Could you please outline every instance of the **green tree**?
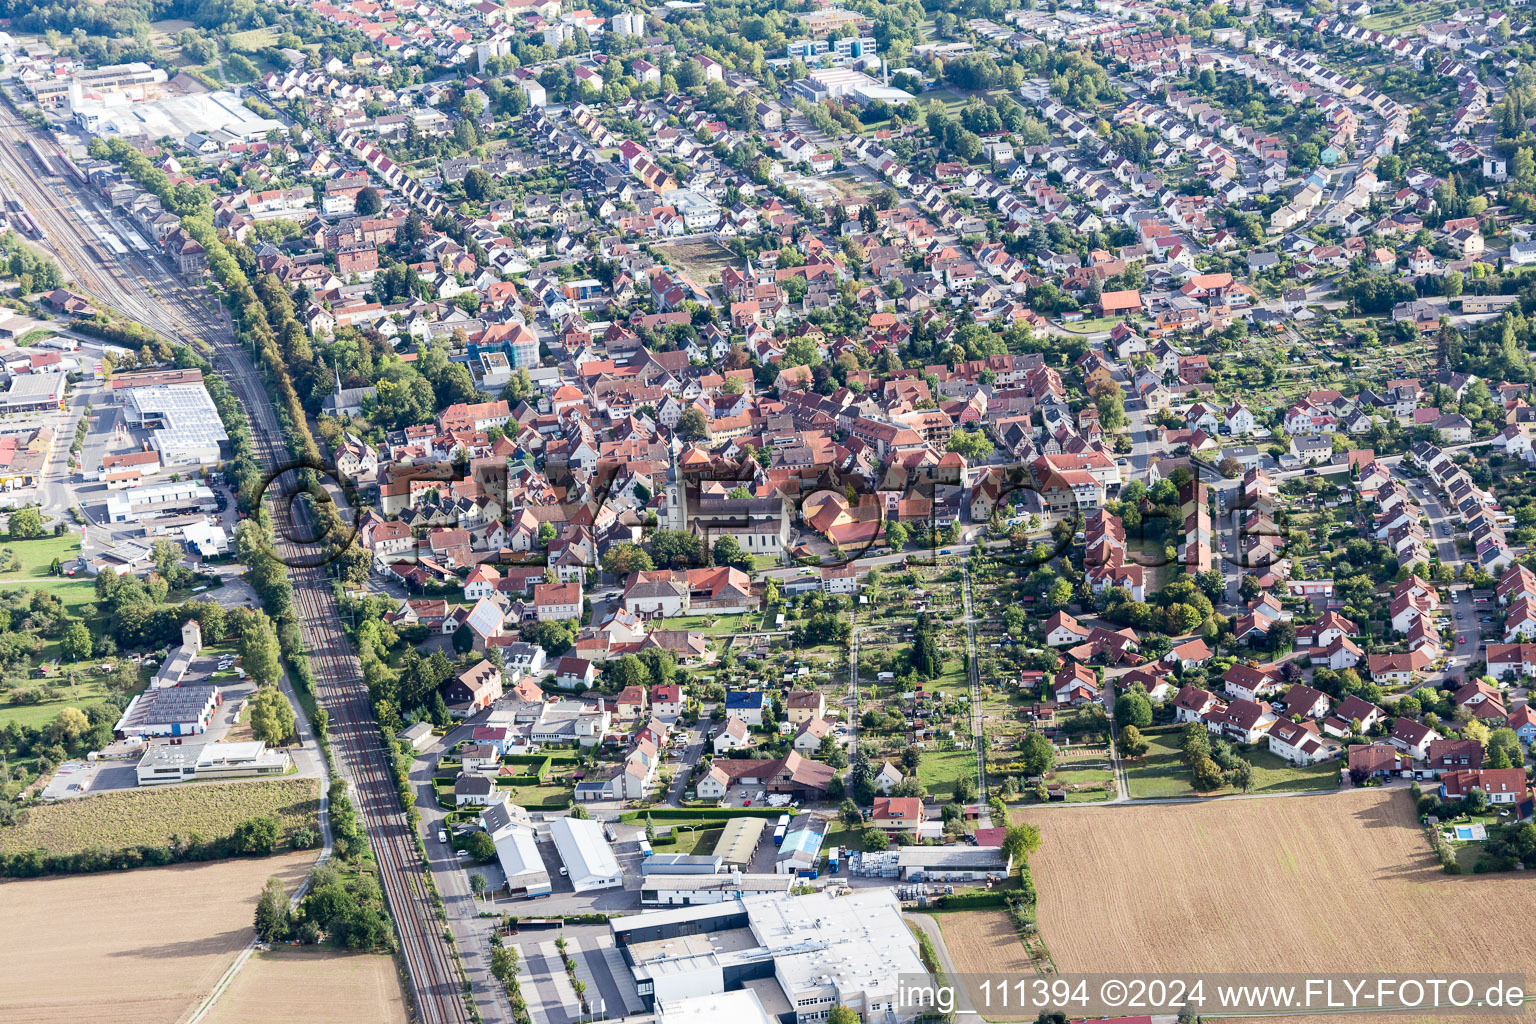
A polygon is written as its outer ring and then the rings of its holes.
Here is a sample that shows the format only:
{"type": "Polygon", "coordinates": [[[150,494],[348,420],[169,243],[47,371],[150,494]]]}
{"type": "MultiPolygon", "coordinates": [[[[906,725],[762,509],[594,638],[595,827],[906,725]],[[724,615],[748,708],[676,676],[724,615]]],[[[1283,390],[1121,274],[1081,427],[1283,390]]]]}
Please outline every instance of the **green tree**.
{"type": "Polygon", "coordinates": [[[94,645],[90,631],[83,622],[76,620],[71,622],[60,639],[60,653],[63,658],[72,662],[78,662],[90,656],[94,645]]]}
{"type": "Polygon", "coordinates": [[[288,938],[292,924],[292,917],[288,899],[281,881],[276,877],[268,879],[257,904],[254,923],[256,933],[263,942],[278,942],[288,938]]]}
{"type": "Polygon", "coordinates": [[[1121,729],[1118,742],[1119,753],[1128,757],[1142,757],[1149,748],[1149,744],[1137,727],[1131,724],[1126,724],[1121,729]]]}
{"type": "Polygon", "coordinates": [[[868,828],[861,835],[861,840],[865,850],[873,852],[881,852],[887,850],[890,844],[889,838],[884,831],[876,828],[868,828]]]}
{"type": "Polygon", "coordinates": [[[15,540],[35,539],[44,535],[44,531],[41,513],[37,508],[28,507],[17,510],[11,514],[8,527],[10,539],[15,540]]]}
{"type": "Polygon", "coordinates": [[[279,836],[279,826],[275,819],[263,816],[243,821],[237,825],[231,837],[231,844],[237,854],[265,856],[271,854],[276,847],[279,836]]]}
{"type": "Polygon", "coordinates": [[[1131,725],[1141,729],[1151,725],[1153,717],[1151,702],[1139,684],[1134,684],[1130,690],[1115,702],[1115,719],[1123,725],[1131,725]]]}
{"type": "Polygon", "coordinates": [[[1220,787],[1225,780],[1223,773],[1214,760],[1208,756],[1202,756],[1195,759],[1190,767],[1193,784],[1197,790],[1206,791],[1213,790],[1220,787]]]}
{"type": "Polygon", "coordinates": [[[707,438],[709,430],[708,421],[703,411],[697,407],[691,406],[680,415],[674,432],[679,439],[686,441],[695,441],[707,438]]]}
{"type": "Polygon", "coordinates": [[[1018,864],[1023,864],[1041,845],[1041,835],[1038,827],[1027,823],[1007,826],[1001,848],[1018,864]]]}
{"type": "Polygon", "coordinates": [[[479,167],[474,167],[468,171],[463,182],[464,191],[467,197],[476,202],[481,202],[493,196],[495,192],[495,183],[489,172],[479,167]]]}
{"type": "Polygon", "coordinates": [[[1209,758],[1211,750],[1210,734],[1202,722],[1190,722],[1184,728],[1181,734],[1181,745],[1182,758],[1187,766],[1202,758],[1209,758]]]}
{"type": "Polygon", "coordinates": [[[517,976],[519,967],[519,953],[516,947],[510,946],[494,946],[491,953],[490,970],[494,978],[505,985],[512,981],[517,976]]]}
{"type": "Polygon", "coordinates": [[[1026,734],[1020,745],[1020,757],[1026,775],[1035,776],[1043,775],[1050,770],[1054,763],[1055,749],[1048,739],[1039,732],[1032,731],[1026,734]]]}
{"type": "Polygon", "coordinates": [[[247,617],[241,629],[238,645],[243,669],[259,686],[274,684],[281,674],[281,651],[276,631],[270,619],[264,611],[256,610],[247,617]]]}
{"type": "Polygon", "coordinates": [[[617,543],[605,553],[602,559],[605,570],[611,575],[623,579],[636,572],[651,571],[655,566],[649,554],[638,544],[628,541],[617,543]]]}
{"type": "Polygon", "coordinates": [[[909,532],[905,524],[893,520],[886,523],[884,528],[887,543],[892,551],[899,551],[903,549],[908,541],[909,532]]]}
{"type": "Polygon", "coordinates": [[[712,553],[714,563],[718,566],[731,566],[747,572],[753,568],[753,558],[744,551],[735,537],[730,534],[721,534],[713,544],[712,553]]]}
{"type": "Polygon", "coordinates": [[[276,685],[261,686],[250,699],[248,708],[252,733],[258,739],[275,746],[284,742],[295,733],[296,718],[290,702],[276,685]]]}
{"type": "Polygon", "coordinates": [[[846,1006],[834,1006],[829,1012],[827,1018],[827,1024],[861,1024],[861,1019],[856,1011],[846,1006]]]}
{"type": "Polygon", "coordinates": [[[957,430],[951,437],[947,446],[948,451],[959,453],[970,462],[975,463],[984,461],[992,455],[995,450],[995,446],[991,439],[982,431],[971,431],[957,430]]]}
{"type": "Polygon", "coordinates": [[[474,632],[466,623],[460,625],[455,631],[452,638],[452,646],[456,653],[463,655],[473,650],[474,642],[474,632]]]}
{"type": "Polygon", "coordinates": [[[605,675],[617,687],[644,686],[650,682],[650,674],[645,665],[638,657],[632,654],[627,654],[606,666],[605,675]]]}
{"type": "Polygon", "coordinates": [[[469,833],[465,840],[464,848],[477,863],[488,863],[496,858],[496,850],[495,843],[488,834],[482,831],[474,831],[469,833]]]}
{"type": "Polygon", "coordinates": [[[1511,177],[1517,184],[1526,185],[1536,184],[1536,157],[1530,147],[1518,147],[1515,152],[1509,166],[1509,172],[1511,177]]]}
{"type": "Polygon", "coordinates": [[[379,191],[371,186],[367,186],[359,191],[355,201],[355,211],[359,216],[370,217],[377,215],[383,208],[383,203],[379,191]]]}

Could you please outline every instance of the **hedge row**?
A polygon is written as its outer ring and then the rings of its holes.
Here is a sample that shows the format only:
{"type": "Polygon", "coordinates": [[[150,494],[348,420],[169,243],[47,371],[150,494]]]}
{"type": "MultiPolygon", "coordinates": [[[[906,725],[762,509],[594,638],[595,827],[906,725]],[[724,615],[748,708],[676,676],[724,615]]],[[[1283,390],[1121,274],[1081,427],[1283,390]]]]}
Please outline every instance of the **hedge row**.
{"type": "Polygon", "coordinates": [[[724,822],[732,818],[747,817],[776,818],[785,813],[791,813],[788,808],[709,808],[696,809],[659,807],[647,810],[623,812],[619,820],[625,823],[643,822],[647,816],[656,821],[693,820],[724,822]]]}

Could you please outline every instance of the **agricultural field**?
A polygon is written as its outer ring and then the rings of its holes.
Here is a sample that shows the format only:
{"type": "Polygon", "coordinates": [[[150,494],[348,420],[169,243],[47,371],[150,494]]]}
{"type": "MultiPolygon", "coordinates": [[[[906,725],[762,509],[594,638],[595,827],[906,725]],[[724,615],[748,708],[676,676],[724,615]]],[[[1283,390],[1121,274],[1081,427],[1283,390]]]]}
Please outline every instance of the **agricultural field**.
{"type": "Polygon", "coordinates": [[[281,836],[300,825],[314,827],[318,808],[318,783],[315,779],[291,778],[242,782],[181,785],[106,793],[30,808],[25,824],[0,829],[0,853],[8,854],[40,848],[59,855],[94,849],[114,850],[132,846],[168,844],[172,836],[188,837],[196,833],[209,840],[230,835],[238,824],[254,817],[271,816],[277,819],[281,836]]]}
{"type": "Polygon", "coordinates": [[[8,922],[0,937],[0,1024],[166,1024],[183,1019],[210,990],[250,937],[255,905],[267,877],[279,877],[290,890],[299,883],[316,857],[313,852],[263,859],[244,859],[122,873],[106,873],[21,881],[0,885],[0,918],[8,922]]]}
{"type": "Polygon", "coordinates": [[[406,1024],[409,1016],[393,958],[388,956],[313,950],[282,949],[254,954],[215,1003],[205,1020],[206,1024],[307,1024],[315,1020],[316,1007],[324,1007],[327,1024],[406,1024]]]}
{"type": "Polygon", "coordinates": [[[1057,966],[1063,972],[1115,971],[1130,963],[1146,973],[1198,970],[1210,972],[1316,971],[1327,973],[1394,971],[1533,971],[1536,957],[1530,944],[1509,941],[1525,929],[1524,909],[1536,895],[1536,881],[1515,876],[1448,876],[1442,873],[1418,824],[1406,790],[1365,789],[1327,797],[1245,800],[1149,807],[1027,809],[1015,815],[1041,827],[1044,842],[1030,862],[1039,892],[1039,928],[1057,966]],[[1274,900],[1232,900],[1233,878],[1241,878],[1244,891],[1294,894],[1285,901],[1287,926],[1275,928],[1274,900]]]}
{"type": "MultiPolygon", "coordinates": [[[[931,913],[931,917],[939,926],[949,956],[958,974],[992,977],[1031,977],[1040,972],[1005,910],[970,910],[931,913]]],[[[984,1019],[990,1021],[1035,1020],[1035,1014],[1011,1014],[1004,1011],[988,1010],[984,1019]]],[[[976,991],[969,993],[971,1005],[980,1005],[981,999],[976,991]]]]}

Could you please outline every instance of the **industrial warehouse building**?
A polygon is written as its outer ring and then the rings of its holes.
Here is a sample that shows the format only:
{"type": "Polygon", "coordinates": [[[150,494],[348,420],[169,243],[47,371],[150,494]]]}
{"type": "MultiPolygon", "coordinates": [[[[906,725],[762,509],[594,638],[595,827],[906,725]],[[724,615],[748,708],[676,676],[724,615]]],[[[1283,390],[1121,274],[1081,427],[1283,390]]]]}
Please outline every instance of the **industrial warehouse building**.
{"type": "Polygon", "coordinates": [[[793,819],[776,856],[775,872],[781,874],[812,873],[819,870],[822,843],[829,829],[828,820],[809,814],[801,814],[793,819]]]}
{"type": "Polygon", "coordinates": [[[149,689],[133,698],[112,731],[119,737],[140,736],[187,736],[205,732],[216,709],[223,699],[217,686],[209,684],[149,689]]]}
{"type": "Polygon", "coordinates": [[[898,864],[901,878],[908,881],[981,882],[993,877],[1000,880],[1008,877],[1012,864],[1011,857],[999,847],[992,847],[956,845],[935,847],[919,846],[902,847],[898,853],[898,864]]]}
{"type": "Polygon", "coordinates": [[[719,856],[724,866],[744,869],[750,866],[753,857],[761,842],[765,829],[765,820],[759,817],[739,817],[728,820],[715,846],[715,854],[719,856]]]}
{"type": "Polygon", "coordinates": [[[641,866],[641,871],[643,876],[660,875],[697,874],[709,875],[722,873],[722,859],[716,855],[656,854],[643,860],[641,866]]]}
{"type": "Polygon", "coordinates": [[[262,741],[196,744],[156,744],[147,749],[137,766],[137,781],[140,786],[180,782],[230,779],[248,777],[285,775],[294,765],[287,752],[268,750],[262,741]]]}
{"type": "Polygon", "coordinates": [[[529,825],[526,810],[504,802],[488,807],[479,818],[482,826],[495,843],[498,862],[506,877],[510,895],[531,898],[549,895],[552,891],[550,877],[538,851],[535,830],[529,825]]]}
{"type": "Polygon", "coordinates": [[[664,1011],[684,1000],[746,990],[772,1019],[823,1020],[834,1006],[847,1006],[867,1021],[897,1022],[915,1019],[918,1014],[898,1002],[898,978],[926,976],[914,937],[904,924],[894,893],[886,887],[836,896],[823,892],[802,896],[756,895],[712,905],[681,907],[612,919],[610,926],[616,947],[630,969],[647,1010],[664,1011]]]}
{"type": "Polygon", "coordinates": [[[573,887],[577,892],[621,886],[623,882],[622,871],[598,822],[587,820],[559,817],[551,823],[550,832],[573,887]]]}
{"type": "Polygon", "coordinates": [[[118,523],[132,521],[142,517],[164,516],[182,512],[213,512],[217,510],[217,502],[213,491],[201,482],[182,481],[132,488],[109,496],[104,504],[108,522],[118,523]]]}
{"type": "Polygon", "coordinates": [[[672,874],[666,873],[648,874],[641,884],[641,903],[645,906],[691,906],[739,900],[747,896],[766,894],[787,894],[795,880],[791,875],[732,872],[706,874],[684,873],[672,874]]]}
{"type": "Polygon", "coordinates": [[[134,387],[121,391],[124,421],[129,427],[150,432],[150,444],[160,455],[162,464],[165,468],[207,466],[219,463],[224,457],[228,439],[217,409],[202,382],[134,387]]]}
{"type": "Polygon", "coordinates": [[[59,372],[18,373],[10,378],[6,391],[0,397],[0,409],[8,413],[35,411],[57,410],[62,408],[66,379],[66,374],[59,372]]]}
{"type": "Polygon", "coordinates": [[[657,1014],[661,1024],[714,1024],[727,1020],[733,1024],[778,1024],[777,1019],[769,1017],[755,993],[747,988],[733,991],[672,1000],[664,1004],[657,1003],[657,1014]]]}

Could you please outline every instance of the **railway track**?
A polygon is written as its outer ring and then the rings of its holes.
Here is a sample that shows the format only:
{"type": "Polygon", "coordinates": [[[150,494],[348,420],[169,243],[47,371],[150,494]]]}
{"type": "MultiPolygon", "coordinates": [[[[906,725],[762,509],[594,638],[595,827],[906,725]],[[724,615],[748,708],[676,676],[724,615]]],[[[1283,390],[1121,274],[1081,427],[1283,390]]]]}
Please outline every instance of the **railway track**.
{"type": "MultiPolygon", "coordinates": [[[[289,566],[296,608],[316,682],[316,698],[329,713],[329,733],[339,773],[351,783],[352,796],[376,857],[382,889],[394,919],[419,1019],[425,1024],[472,1024],[462,976],[429,890],[425,864],[400,798],[362,676],[360,662],[342,630],[338,607],[323,567],[305,567],[316,549],[295,541],[295,509],[269,486],[268,493],[279,499],[272,511],[278,556],[289,566]]],[[[0,173],[45,233],[44,247],[53,252],[80,287],[161,335],[186,343],[205,342],[248,416],[255,453],[269,474],[291,462],[272,403],[248,354],[238,345],[220,307],[210,308],[158,262],[134,255],[118,256],[103,252],[79,211],[102,207],[68,180],[44,177],[24,143],[33,130],[12,112],[0,108],[0,173]]]]}

